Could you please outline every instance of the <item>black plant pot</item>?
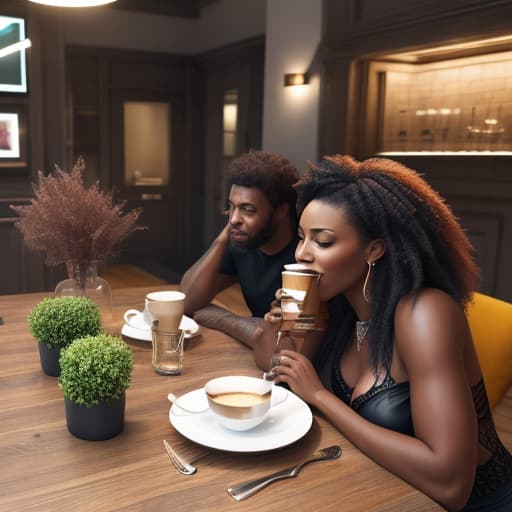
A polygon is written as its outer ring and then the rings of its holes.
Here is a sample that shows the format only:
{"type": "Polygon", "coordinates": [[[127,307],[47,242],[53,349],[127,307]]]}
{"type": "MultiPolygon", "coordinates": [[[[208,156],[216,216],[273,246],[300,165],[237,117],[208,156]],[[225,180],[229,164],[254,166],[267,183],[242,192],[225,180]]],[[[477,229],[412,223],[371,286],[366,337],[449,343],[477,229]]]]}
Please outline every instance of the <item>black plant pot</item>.
{"type": "Polygon", "coordinates": [[[109,439],[123,431],[124,425],[125,403],[125,392],[119,399],[106,401],[92,407],[87,407],[79,405],[65,397],[65,406],[67,426],[70,433],[79,438],[92,441],[99,441],[109,439]]]}
{"type": "Polygon", "coordinates": [[[39,341],[38,342],[41,366],[45,374],[56,377],[60,376],[61,371],[59,362],[61,347],[59,346],[49,345],[43,342],[39,341]]]}

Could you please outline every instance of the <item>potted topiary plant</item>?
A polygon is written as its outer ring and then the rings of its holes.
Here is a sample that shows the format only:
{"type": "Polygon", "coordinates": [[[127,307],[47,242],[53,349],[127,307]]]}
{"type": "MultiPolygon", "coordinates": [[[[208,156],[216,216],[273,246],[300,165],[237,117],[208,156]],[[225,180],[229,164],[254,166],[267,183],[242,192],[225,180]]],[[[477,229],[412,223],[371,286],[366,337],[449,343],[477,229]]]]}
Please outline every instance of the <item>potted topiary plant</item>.
{"type": "Polygon", "coordinates": [[[67,425],[69,432],[80,438],[90,440],[103,440],[108,439],[120,433],[124,427],[125,391],[129,386],[133,363],[132,351],[121,338],[102,333],[95,336],[88,336],[74,341],[62,351],[60,359],[61,373],[59,380],[59,386],[64,394],[67,425]]]}
{"type": "Polygon", "coordinates": [[[85,297],[62,297],[60,298],[46,298],[37,304],[29,314],[28,319],[29,330],[38,342],[41,365],[44,372],[51,376],[60,376],[59,358],[61,349],[67,346],[75,339],[90,335],[95,335],[101,333],[101,319],[99,309],[93,301],[85,297]]]}

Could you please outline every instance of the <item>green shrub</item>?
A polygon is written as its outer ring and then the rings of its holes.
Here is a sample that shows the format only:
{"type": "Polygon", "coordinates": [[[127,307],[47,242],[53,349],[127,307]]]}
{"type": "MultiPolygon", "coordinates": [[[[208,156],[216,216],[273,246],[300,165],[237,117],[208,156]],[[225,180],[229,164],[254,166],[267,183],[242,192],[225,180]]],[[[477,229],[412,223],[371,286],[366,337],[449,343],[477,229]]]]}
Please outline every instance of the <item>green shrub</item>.
{"type": "Polygon", "coordinates": [[[128,387],[133,366],[133,358],[131,349],[120,338],[104,334],[89,336],[76,340],[61,352],[60,360],[61,372],[59,380],[59,386],[62,390],[65,397],[79,405],[90,407],[97,405],[101,402],[119,398],[128,387]]]}
{"type": "Polygon", "coordinates": [[[68,345],[75,339],[90,335],[95,335],[101,333],[101,319],[99,310],[96,304],[87,297],[60,297],[43,299],[30,313],[28,317],[29,330],[36,340],[43,342],[49,345],[64,347],[68,345]]]}

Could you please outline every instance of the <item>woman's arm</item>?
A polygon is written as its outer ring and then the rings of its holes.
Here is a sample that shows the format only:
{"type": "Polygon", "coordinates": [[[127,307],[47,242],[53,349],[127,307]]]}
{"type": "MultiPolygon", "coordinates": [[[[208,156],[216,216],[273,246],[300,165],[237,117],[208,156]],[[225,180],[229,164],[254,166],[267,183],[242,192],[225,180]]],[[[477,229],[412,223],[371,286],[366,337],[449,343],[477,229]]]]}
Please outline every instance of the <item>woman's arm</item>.
{"type": "Polygon", "coordinates": [[[278,370],[280,374],[275,381],[288,383],[293,391],[319,410],[356,446],[382,466],[410,483],[450,510],[458,510],[464,506],[470,494],[475,476],[477,449],[477,422],[469,384],[466,377],[463,358],[464,346],[472,341],[463,310],[452,298],[438,290],[425,290],[415,299],[404,298],[397,309],[395,320],[396,341],[394,357],[399,357],[409,377],[411,398],[411,407],[415,437],[404,435],[376,425],[364,419],[330,392],[324,388],[310,362],[293,352],[284,351],[285,358],[278,370]]]}

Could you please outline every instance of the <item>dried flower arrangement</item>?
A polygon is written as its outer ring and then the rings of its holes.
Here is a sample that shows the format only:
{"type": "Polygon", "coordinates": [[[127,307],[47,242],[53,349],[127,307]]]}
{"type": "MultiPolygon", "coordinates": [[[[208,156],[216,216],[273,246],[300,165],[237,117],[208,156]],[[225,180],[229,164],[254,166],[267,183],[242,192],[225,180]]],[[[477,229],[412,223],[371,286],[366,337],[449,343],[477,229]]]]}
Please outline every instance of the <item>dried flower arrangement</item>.
{"type": "Polygon", "coordinates": [[[46,176],[39,170],[38,175],[38,186],[34,185],[35,196],[30,205],[10,206],[21,218],[14,224],[21,232],[28,247],[46,252],[46,262],[50,265],[73,262],[85,267],[94,261],[101,261],[113,254],[121,242],[130,234],[137,229],[136,222],[141,212],[138,208],[125,214],[121,213],[126,202],[114,205],[112,194],[106,194],[100,190],[98,184],[85,189],[83,179],[83,173],[85,166],[83,159],[79,159],[69,173],[56,166],[55,172],[46,176]]]}

